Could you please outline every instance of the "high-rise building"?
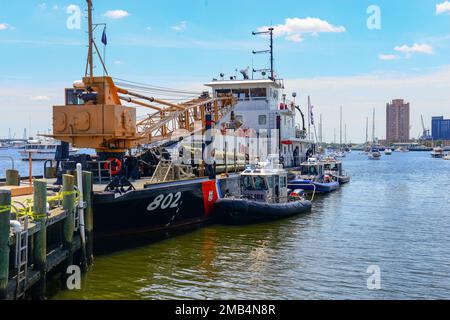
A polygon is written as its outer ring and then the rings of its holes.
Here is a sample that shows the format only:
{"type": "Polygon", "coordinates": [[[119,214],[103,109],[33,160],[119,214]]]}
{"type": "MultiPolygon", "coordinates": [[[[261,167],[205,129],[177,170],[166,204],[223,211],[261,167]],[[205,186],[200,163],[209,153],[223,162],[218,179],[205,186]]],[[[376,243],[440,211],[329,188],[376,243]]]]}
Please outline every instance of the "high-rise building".
{"type": "Polygon", "coordinates": [[[396,142],[409,142],[410,138],[410,103],[405,103],[403,99],[397,99],[387,104],[386,113],[386,139],[389,143],[396,142]]]}
{"type": "Polygon", "coordinates": [[[450,140],[450,119],[446,119],[442,116],[438,117],[432,117],[432,136],[434,140],[450,140]]]}

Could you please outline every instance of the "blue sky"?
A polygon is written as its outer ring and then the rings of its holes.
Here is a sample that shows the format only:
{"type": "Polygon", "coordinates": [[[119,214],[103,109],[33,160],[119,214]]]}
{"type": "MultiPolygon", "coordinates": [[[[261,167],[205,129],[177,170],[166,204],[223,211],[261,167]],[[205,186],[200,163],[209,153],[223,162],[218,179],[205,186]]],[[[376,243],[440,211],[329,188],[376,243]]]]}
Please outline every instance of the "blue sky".
{"type": "MultiPolygon", "coordinates": [[[[325,136],[330,140],[337,125],[335,120],[340,105],[343,105],[350,139],[360,141],[363,137],[362,125],[374,106],[377,110],[377,136],[384,137],[384,109],[387,101],[397,98],[406,98],[412,105],[412,135],[416,137],[420,130],[420,112],[428,119],[435,114],[450,116],[449,71],[450,43],[450,4],[442,0],[385,1],[344,0],[292,1],[215,0],[167,1],[151,0],[94,0],[94,21],[108,24],[107,60],[109,72],[115,77],[155,84],[202,89],[201,85],[220,73],[233,74],[235,69],[253,65],[258,68],[267,66],[268,60],[262,56],[252,57],[252,49],[264,49],[267,45],[266,39],[251,36],[251,32],[263,26],[275,25],[278,31],[275,43],[276,74],[286,79],[287,90],[300,92],[302,104],[310,93],[318,113],[324,114],[325,136]],[[366,23],[369,16],[366,11],[370,5],[377,5],[381,10],[381,30],[368,30],[366,23]]],[[[6,136],[10,126],[19,136],[31,117],[33,131],[49,129],[51,121],[51,104],[63,103],[63,88],[83,75],[86,56],[86,19],[82,19],[81,30],[69,30],[66,26],[68,5],[77,5],[85,10],[85,1],[12,1],[0,0],[0,45],[1,49],[0,70],[0,106],[4,111],[4,123],[0,127],[0,136],[6,136]]]]}

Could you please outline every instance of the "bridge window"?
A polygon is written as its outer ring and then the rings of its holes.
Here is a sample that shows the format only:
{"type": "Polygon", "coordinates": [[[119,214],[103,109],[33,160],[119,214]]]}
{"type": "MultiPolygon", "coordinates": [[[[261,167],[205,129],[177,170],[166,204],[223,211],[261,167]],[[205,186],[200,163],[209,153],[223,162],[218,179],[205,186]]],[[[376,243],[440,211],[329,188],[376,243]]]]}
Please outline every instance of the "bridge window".
{"type": "Polygon", "coordinates": [[[234,96],[238,98],[238,100],[242,101],[246,101],[250,100],[250,90],[248,89],[233,89],[232,92],[234,96]]]}
{"type": "Polygon", "coordinates": [[[273,90],[273,99],[278,100],[279,96],[279,94],[278,90],[273,90]]]}
{"type": "Polygon", "coordinates": [[[266,88],[251,88],[250,91],[250,93],[252,100],[265,100],[267,96],[266,88]]]}
{"type": "Polygon", "coordinates": [[[216,89],[215,92],[217,97],[223,97],[231,94],[231,89],[216,89]]]}
{"type": "Polygon", "coordinates": [[[259,125],[266,125],[267,123],[267,116],[265,115],[259,115],[258,120],[259,125]]]}

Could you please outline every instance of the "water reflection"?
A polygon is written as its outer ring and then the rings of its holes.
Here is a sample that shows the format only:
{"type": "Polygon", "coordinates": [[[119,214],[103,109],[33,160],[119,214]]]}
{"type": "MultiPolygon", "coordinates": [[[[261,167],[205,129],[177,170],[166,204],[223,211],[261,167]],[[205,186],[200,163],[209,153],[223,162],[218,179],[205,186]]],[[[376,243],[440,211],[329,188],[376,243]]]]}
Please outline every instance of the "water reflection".
{"type": "Polygon", "coordinates": [[[450,176],[450,162],[431,159],[428,154],[410,153],[384,157],[380,162],[368,161],[366,157],[354,154],[346,159],[346,168],[352,175],[353,181],[334,194],[317,198],[311,214],[277,222],[246,227],[233,227],[213,226],[147,246],[97,258],[93,271],[84,276],[82,290],[78,292],[62,292],[53,298],[62,299],[401,299],[425,298],[450,299],[450,246],[450,221],[448,183],[450,176]],[[366,289],[368,265],[378,265],[382,273],[382,290],[374,291],[366,289]]]}

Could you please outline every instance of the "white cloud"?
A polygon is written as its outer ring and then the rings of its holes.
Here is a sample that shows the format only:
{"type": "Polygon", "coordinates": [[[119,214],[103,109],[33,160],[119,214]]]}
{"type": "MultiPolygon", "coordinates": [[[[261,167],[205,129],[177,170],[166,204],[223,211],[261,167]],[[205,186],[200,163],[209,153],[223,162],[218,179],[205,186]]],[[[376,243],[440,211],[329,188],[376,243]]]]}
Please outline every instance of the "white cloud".
{"type": "Polygon", "coordinates": [[[130,15],[127,11],[119,9],[120,10],[110,10],[105,13],[104,16],[111,19],[121,19],[129,16],[130,15]]]}
{"type": "Polygon", "coordinates": [[[59,8],[59,6],[58,5],[54,5],[53,8],[53,10],[58,10],[59,8]]]}
{"type": "Polygon", "coordinates": [[[10,29],[11,30],[15,29],[12,26],[7,23],[0,23],[0,31],[6,30],[10,29]]]}
{"type": "Polygon", "coordinates": [[[187,27],[187,21],[181,21],[178,25],[172,26],[171,29],[175,31],[182,31],[186,29],[187,27]]]}
{"type": "Polygon", "coordinates": [[[31,100],[36,101],[47,101],[51,99],[47,96],[39,95],[37,96],[35,96],[31,97],[31,100]]]}
{"type": "Polygon", "coordinates": [[[290,35],[286,37],[287,40],[295,42],[302,42],[303,40],[302,36],[299,34],[292,34],[294,35],[290,35]]]}
{"type": "Polygon", "coordinates": [[[445,1],[445,2],[437,4],[436,7],[436,14],[438,15],[446,13],[450,13],[450,3],[449,1],[445,1]]]}
{"type": "Polygon", "coordinates": [[[380,60],[395,60],[399,58],[397,55],[391,54],[380,54],[379,57],[380,60]]]}
{"type": "MultiPolygon", "coordinates": [[[[290,41],[299,42],[303,39],[302,34],[310,34],[316,36],[320,33],[341,33],[346,31],[346,28],[342,26],[335,26],[326,21],[316,18],[306,17],[308,18],[289,18],[285,19],[285,23],[274,26],[274,37],[284,37],[290,41]]],[[[264,26],[259,28],[258,27],[258,31],[266,31],[270,26],[264,26]]]]}
{"type": "Polygon", "coordinates": [[[47,9],[47,4],[45,3],[40,3],[42,4],[38,4],[38,8],[43,9],[43,10],[47,9]]]}
{"type": "Polygon", "coordinates": [[[121,65],[122,63],[122,61],[118,60],[114,61],[114,64],[117,65],[121,65]]]}
{"type": "Polygon", "coordinates": [[[153,30],[151,29],[153,28],[149,26],[148,25],[145,29],[149,31],[153,30]]]}
{"type": "Polygon", "coordinates": [[[411,46],[406,45],[398,46],[397,46],[393,49],[398,52],[404,53],[408,57],[415,53],[426,54],[433,54],[433,49],[430,45],[424,44],[418,44],[416,43],[411,46]]]}

